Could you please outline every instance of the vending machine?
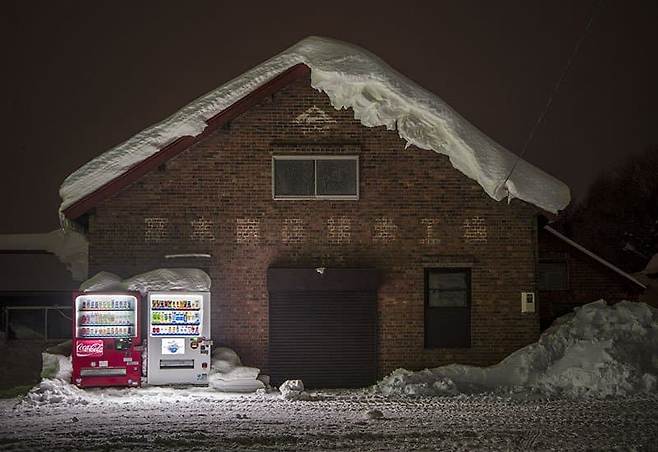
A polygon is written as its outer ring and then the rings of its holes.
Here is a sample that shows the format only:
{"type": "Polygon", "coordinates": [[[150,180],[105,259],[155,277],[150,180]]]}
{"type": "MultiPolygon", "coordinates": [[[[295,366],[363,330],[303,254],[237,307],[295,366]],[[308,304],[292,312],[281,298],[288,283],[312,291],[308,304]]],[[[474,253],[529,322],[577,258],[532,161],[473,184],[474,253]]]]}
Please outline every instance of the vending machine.
{"type": "Polygon", "coordinates": [[[149,334],[147,348],[148,357],[147,382],[152,385],[181,384],[207,385],[211,359],[210,304],[210,294],[206,292],[149,292],[148,297],[149,334]]]}
{"type": "Polygon", "coordinates": [[[141,336],[140,293],[85,293],[75,292],[73,296],[73,312],[72,383],[80,387],[113,386],[141,386],[142,363],[141,352],[142,340],[141,336]]]}

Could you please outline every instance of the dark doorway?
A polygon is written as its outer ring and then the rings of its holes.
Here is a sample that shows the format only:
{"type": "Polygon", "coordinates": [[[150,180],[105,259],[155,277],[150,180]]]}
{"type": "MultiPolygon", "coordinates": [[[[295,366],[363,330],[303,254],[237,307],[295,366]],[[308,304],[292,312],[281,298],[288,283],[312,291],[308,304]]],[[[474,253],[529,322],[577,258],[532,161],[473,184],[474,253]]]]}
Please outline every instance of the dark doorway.
{"type": "Polygon", "coordinates": [[[379,281],[378,271],[371,269],[307,269],[269,268],[268,273],[269,307],[269,367],[272,384],[277,385],[288,379],[302,379],[307,388],[351,388],[362,387],[375,383],[377,376],[377,289],[379,281]]]}

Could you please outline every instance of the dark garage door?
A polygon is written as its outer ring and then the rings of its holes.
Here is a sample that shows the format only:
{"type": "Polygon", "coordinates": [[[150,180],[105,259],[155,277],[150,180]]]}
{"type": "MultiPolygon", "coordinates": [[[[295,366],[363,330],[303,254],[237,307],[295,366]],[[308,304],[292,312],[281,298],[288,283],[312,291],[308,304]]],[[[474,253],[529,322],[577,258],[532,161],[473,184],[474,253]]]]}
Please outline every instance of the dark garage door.
{"type": "Polygon", "coordinates": [[[377,298],[378,272],[373,269],[325,269],[322,274],[314,269],[269,268],[268,273],[269,309],[269,367],[272,384],[278,385],[288,379],[302,379],[306,387],[313,388],[362,387],[374,383],[377,377],[377,298]]]}

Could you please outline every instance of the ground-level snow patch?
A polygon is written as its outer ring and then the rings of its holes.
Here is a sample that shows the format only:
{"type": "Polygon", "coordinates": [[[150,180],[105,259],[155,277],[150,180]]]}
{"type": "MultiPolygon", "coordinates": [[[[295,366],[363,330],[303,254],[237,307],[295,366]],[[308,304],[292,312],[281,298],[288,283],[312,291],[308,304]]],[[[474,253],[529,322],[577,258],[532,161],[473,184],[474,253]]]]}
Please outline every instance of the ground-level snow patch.
{"type": "Polygon", "coordinates": [[[305,398],[304,387],[302,380],[297,379],[295,380],[286,380],[279,386],[279,390],[283,399],[290,400],[300,400],[305,398]]]}
{"type": "Polygon", "coordinates": [[[225,347],[219,347],[213,350],[210,375],[208,379],[210,387],[218,391],[225,392],[255,392],[261,389],[265,389],[265,384],[259,379],[260,369],[252,367],[243,366],[239,357],[236,352],[229,348],[225,347]]]}
{"type": "Polygon", "coordinates": [[[514,391],[526,390],[548,396],[560,396],[574,398],[593,398],[618,397],[638,393],[655,393],[658,373],[658,310],[642,303],[624,301],[610,306],[603,299],[584,306],[557,320],[553,326],[543,333],[538,341],[515,352],[496,365],[484,368],[456,364],[414,372],[400,368],[375,385],[375,391],[389,395],[449,395],[501,390],[514,391]]]}

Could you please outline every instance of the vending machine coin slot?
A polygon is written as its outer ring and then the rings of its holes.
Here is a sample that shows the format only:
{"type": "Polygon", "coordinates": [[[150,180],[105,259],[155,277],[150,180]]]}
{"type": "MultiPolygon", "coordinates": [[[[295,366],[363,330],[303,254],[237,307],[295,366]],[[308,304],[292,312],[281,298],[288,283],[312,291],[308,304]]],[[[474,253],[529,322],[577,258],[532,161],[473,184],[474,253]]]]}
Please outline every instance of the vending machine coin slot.
{"type": "Polygon", "coordinates": [[[191,360],[186,360],[160,360],[160,369],[194,369],[194,360],[190,359],[191,360]]]}

